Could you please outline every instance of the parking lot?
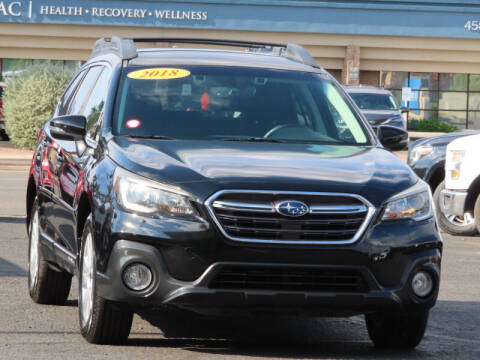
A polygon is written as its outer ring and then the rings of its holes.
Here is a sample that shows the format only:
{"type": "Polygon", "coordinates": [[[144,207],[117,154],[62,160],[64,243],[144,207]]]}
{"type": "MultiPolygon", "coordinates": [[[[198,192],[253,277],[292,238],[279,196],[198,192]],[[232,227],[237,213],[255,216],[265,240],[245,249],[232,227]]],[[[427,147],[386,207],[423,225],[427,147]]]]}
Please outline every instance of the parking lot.
{"type": "Polygon", "coordinates": [[[217,319],[207,319],[199,316],[169,311],[158,311],[152,314],[136,314],[128,346],[117,347],[89,345],[83,340],[78,330],[77,299],[77,287],[75,281],[67,305],[59,307],[36,305],[28,297],[26,271],[27,263],[27,240],[23,215],[26,170],[0,170],[0,359],[101,359],[105,358],[126,359],[210,359],[214,358],[241,359],[259,358],[264,359],[283,358],[317,359],[336,358],[461,359],[480,359],[480,238],[465,238],[443,235],[445,245],[439,301],[431,313],[428,330],[422,343],[414,351],[379,351],[373,347],[365,330],[363,316],[344,319],[243,318],[217,319]]]}

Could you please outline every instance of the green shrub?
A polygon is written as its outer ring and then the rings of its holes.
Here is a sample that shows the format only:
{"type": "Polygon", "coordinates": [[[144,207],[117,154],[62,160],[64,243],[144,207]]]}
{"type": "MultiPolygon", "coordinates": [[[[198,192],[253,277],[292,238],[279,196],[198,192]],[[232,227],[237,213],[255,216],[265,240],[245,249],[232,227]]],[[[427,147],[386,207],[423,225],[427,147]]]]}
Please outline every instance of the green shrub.
{"type": "Polygon", "coordinates": [[[422,120],[416,121],[413,125],[412,123],[414,131],[427,132],[451,132],[457,130],[457,127],[455,126],[439,120],[437,119],[433,119],[431,120],[422,120]]]}
{"type": "Polygon", "coordinates": [[[3,100],[6,130],[12,142],[17,146],[24,149],[33,149],[35,145],[37,134],[44,123],[50,119],[53,114],[59,99],[72,77],[72,72],[63,70],[62,66],[57,66],[49,64],[33,66],[12,78],[7,79],[3,100]]]}

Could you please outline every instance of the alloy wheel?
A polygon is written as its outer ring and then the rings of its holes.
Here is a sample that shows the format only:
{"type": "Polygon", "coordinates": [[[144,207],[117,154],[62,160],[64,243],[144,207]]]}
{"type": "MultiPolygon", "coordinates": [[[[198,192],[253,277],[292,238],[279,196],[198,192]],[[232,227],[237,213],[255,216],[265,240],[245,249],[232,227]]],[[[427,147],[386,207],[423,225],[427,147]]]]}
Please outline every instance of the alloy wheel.
{"type": "Polygon", "coordinates": [[[30,281],[29,283],[30,289],[34,289],[33,288],[37,282],[39,273],[39,223],[38,210],[33,215],[32,223],[30,231],[30,241],[29,264],[29,277],[30,281]]]}
{"type": "Polygon", "coordinates": [[[452,224],[458,226],[468,226],[474,223],[476,221],[475,220],[471,213],[465,213],[462,217],[454,215],[446,216],[447,220],[452,224]]]}
{"type": "Polygon", "coordinates": [[[95,256],[93,246],[92,236],[89,232],[85,239],[81,270],[81,284],[80,315],[82,326],[87,327],[90,325],[92,318],[94,295],[94,284],[95,262],[95,256]]]}

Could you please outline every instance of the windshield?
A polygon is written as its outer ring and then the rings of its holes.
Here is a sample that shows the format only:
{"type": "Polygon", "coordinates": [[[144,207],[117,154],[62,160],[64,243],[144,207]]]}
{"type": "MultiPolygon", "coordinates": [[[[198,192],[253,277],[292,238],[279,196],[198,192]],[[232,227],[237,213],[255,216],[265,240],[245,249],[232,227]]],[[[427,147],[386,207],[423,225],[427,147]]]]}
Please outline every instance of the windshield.
{"type": "Polygon", "coordinates": [[[221,67],[190,66],[175,68],[125,68],[119,87],[115,108],[113,128],[116,135],[170,139],[187,139],[206,140],[296,142],[369,145],[370,141],[365,128],[339,88],[325,76],[312,73],[237,67],[221,67]]]}
{"type": "Polygon", "coordinates": [[[361,93],[360,93],[350,93],[350,95],[354,100],[359,108],[363,110],[398,110],[398,106],[395,100],[392,95],[386,94],[361,93]]]}

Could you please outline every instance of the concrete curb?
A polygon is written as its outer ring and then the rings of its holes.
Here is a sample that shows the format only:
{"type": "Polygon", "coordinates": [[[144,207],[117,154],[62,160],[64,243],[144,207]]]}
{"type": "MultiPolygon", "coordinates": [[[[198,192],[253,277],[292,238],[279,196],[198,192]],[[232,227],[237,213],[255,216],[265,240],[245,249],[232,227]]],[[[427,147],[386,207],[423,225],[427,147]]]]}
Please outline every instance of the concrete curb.
{"type": "Polygon", "coordinates": [[[10,166],[6,166],[0,165],[0,171],[20,172],[27,172],[29,171],[29,167],[27,166],[18,165],[10,166]]]}
{"type": "Polygon", "coordinates": [[[446,134],[447,133],[439,132],[423,132],[409,131],[409,135],[410,141],[414,141],[420,139],[438,136],[446,134]]]}

